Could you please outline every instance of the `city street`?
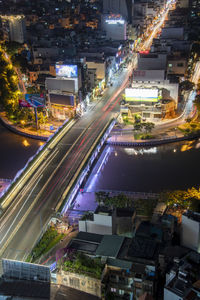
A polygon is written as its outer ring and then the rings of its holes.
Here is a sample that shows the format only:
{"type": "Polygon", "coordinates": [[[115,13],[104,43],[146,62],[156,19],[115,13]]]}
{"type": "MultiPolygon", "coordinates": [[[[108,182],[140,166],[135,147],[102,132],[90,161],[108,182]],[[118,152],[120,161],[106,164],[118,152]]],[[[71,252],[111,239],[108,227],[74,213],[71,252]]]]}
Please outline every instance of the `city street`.
{"type": "MultiPolygon", "coordinates": [[[[55,214],[55,209],[63,194],[71,183],[73,178],[87,154],[99,135],[105,127],[109,120],[113,117],[113,113],[119,111],[118,104],[121,99],[121,94],[128,83],[129,85],[129,77],[132,71],[132,67],[136,67],[136,53],[133,59],[132,66],[118,74],[113,82],[113,86],[107,89],[104,95],[98,103],[85,113],[83,117],[77,121],[66,134],[65,133],[56,146],[51,148],[49,153],[39,166],[32,171],[32,175],[26,184],[20,183],[22,187],[21,192],[16,195],[12,203],[0,220],[0,240],[1,246],[0,253],[0,257],[15,259],[20,260],[25,260],[30,251],[43,232],[51,216],[55,214]]],[[[153,37],[162,25],[167,14],[167,10],[149,37],[142,46],[149,47],[153,37]]]]}
{"type": "Polygon", "coordinates": [[[128,72],[123,71],[116,80],[112,87],[107,90],[102,98],[93,109],[88,112],[80,119],[74,125],[64,136],[46,159],[33,174],[30,180],[24,186],[21,192],[15,198],[13,203],[2,217],[0,229],[1,257],[5,257],[14,259],[25,260],[32,247],[38,239],[49,219],[53,214],[56,206],[80,165],[86,155],[98,136],[112,116],[115,111],[120,98],[120,94],[124,88],[128,80],[129,76],[128,72]],[[120,87],[119,82],[124,82],[120,87]]]}

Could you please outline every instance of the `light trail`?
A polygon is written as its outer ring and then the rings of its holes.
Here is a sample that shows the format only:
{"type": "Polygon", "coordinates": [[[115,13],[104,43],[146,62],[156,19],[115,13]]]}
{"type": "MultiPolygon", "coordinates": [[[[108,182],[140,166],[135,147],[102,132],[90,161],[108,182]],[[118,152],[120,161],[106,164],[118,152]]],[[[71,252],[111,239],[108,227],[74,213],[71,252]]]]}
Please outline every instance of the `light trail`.
{"type": "Polygon", "coordinates": [[[115,101],[115,102],[101,117],[98,121],[95,121],[93,125],[89,127],[88,132],[84,138],[82,140],[78,146],[75,153],[74,152],[73,158],[67,165],[62,173],[53,185],[48,189],[48,193],[35,211],[37,212],[46,201],[48,197],[50,194],[58,184],[62,185],[66,179],[66,177],[69,177],[73,169],[75,160],[79,158],[78,157],[81,151],[83,151],[89,143],[92,138],[95,137],[96,133],[99,129],[100,128],[96,126],[100,123],[102,123],[110,111],[116,106],[119,101],[120,97],[115,101]],[[86,139],[90,134],[91,133],[90,139],[87,140],[86,139]],[[85,145],[84,143],[83,145],[83,141],[85,141],[86,140],[85,145]],[[93,128],[95,128],[95,131],[93,131],[93,128]]]}
{"type": "Polygon", "coordinates": [[[18,217],[24,207],[29,199],[35,188],[40,180],[43,176],[43,174],[42,174],[37,181],[35,186],[33,188],[29,194],[29,195],[26,200],[23,204],[23,206],[22,206],[17,214],[11,224],[7,230],[6,234],[4,234],[3,238],[1,240],[1,244],[7,236],[8,233],[13,226],[14,223],[18,217]]]}
{"type": "Polygon", "coordinates": [[[200,62],[197,62],[195,66],[194,74],[193,74],[191,82],[192,81],[196,86],[198,84],[200,76],[200,62]]]}

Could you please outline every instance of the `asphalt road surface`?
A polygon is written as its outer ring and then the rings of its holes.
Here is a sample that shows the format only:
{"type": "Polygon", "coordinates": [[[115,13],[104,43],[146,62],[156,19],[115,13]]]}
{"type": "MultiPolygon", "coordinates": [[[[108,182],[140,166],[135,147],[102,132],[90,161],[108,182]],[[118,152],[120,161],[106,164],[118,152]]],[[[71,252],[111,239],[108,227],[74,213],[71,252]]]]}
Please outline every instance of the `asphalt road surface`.
{"type": "Polygon", "coordinates": [[[22,190],[15,198],[12,205],[8,208],[5,215],[3,215],[0,221],[0,245],[1,257],[19,260],[25,260],[30,251],[42,232],[45,225],[53,214],[56,206],[80,165],[82,161],[97,138],[105,126],[112,117],[114,112],[119,111],[118,105],[121,98],[120,94],[128,81],[129,73],[127,70],[122,72],[115,78],[113,86],[109,88],[99,102],[80,119],[75,124],[64,136],[41,164],[24,186],[22,190]]]}

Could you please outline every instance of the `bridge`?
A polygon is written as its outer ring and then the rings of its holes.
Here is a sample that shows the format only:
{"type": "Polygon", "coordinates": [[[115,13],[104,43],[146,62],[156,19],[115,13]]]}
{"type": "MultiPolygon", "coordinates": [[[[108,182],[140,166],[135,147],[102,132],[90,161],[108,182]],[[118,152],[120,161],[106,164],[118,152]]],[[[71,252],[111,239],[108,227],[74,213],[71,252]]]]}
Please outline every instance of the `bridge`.
{"type": "Polygon", "coordinates": [[[128,82],[130,71],[122,72],[116,81],[114,85],[107,90],[101,100],[96,105],[94,109],[89,111],[80,119],[72,121],[64,126],[62,130],[50,141],[46,145],[33,161],[29,163],[27,167],[18,179],[16,183],[11,184],[10,188],[2,200],[1,203],[2,214],[0,220],[0,258],[4,257],[12,259],[25,260],[33,247],[40,237],[43,229],[49,221],[52,215],[59,211],[63,213],[68,209],[72,200],[77,188],[77,180],[80,180],[80,175],[84,176],[84,167],[88,172],[88,168],[94,158],[94,153],[99,151],[98,145],[103,143],[105,133],[111,124],[111,120],[116,116],[118,110],[117,106],[121,97],[122,92],[128,82]]]}
{"type": "MultiPolygon", "coordinates": [[[[30,163],[20,176],[16,183],[12,183],[7,193],[1,200],[0,235],[0,258],[7,258],[19,260],[25,260],[33,247],[40,237],[44,227],[48,222],[51,216],[60,210],[64,213],[65,209],[68,209],[68,198],[76,184],[77,180],[83,171],[83,168],[88,161],[103,135],[109,125],[114,113],[117,111],[117,106],[121,97],[120,95],[128,83],[132,69],[130,66],[129,69],[121,73],[119,77],[115,80],[114,85],[107,90],[100,102],[98,102],[94,110],[89,111],[80,119],[76,121],[72,121],[64,126],[62,130],[58,133],[52,141],[48,142],[46,146],[40,154],[30,163]]],[[[168,8],[163,14],[159,22],[155,27],[152,33],[143,43],[143,48],[149,48],[153,38],[161,27],[168,13],[168,8]]],[[[132,60],[134,67],[137,63],[137,55],[135,54],[132,60]]]]}

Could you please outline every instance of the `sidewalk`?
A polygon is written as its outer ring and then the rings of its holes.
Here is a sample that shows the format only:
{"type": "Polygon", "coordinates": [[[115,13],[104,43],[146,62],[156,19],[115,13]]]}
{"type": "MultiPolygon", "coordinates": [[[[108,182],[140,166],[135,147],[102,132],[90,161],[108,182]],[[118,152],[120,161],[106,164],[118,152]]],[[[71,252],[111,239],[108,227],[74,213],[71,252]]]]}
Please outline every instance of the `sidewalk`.
{"type": "Polygon", "coordinates": [[[152,130],[151,135],[154,137],[151,139],[142,140],[136,139],[134,137],[134,133],[132,129],[133,128],[131,125],[130,129],[127,127],[123,129],[118,131],[116,135],[116,130],[115,132],[111,132],[110,136],[107,141],[109,142],[107,143],[123,143],[121,142],[130,143],[147,143],[147,142],[151,143],[154,141],[164,141],[168,140],[175,139],[179,140],[181,138],[185,138],[184,134],[177,130],[175,132],[174,128],[170,129],[166,129],[164,132],[163,129],[154,128],[156,129],[152,130]],[[126,130],[132,130],[132,133],[127,133],[126,130]]]}
{"type": "Polygon", "coordinates": [[[63,122],[61,122],[51,121],[52,125],[54,125],[54,129],[53,130],[41,129],[37,131],[36,130],[36,129],[30,126],[26,128],[19,127],[19,126],[14,124],[10,121],[8,119],[6,116],[5,112],[0,112],[0,118],[3,124],[9,129],[14,132],[18,134],[32,138],[38,139],[46,141],[56,130],[57,128],[63,124],[63,122]]]}

